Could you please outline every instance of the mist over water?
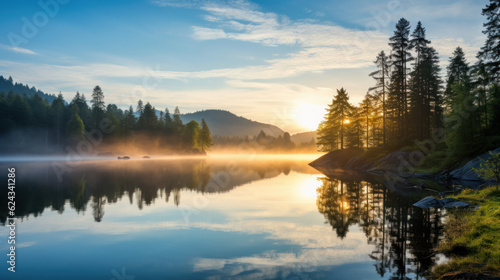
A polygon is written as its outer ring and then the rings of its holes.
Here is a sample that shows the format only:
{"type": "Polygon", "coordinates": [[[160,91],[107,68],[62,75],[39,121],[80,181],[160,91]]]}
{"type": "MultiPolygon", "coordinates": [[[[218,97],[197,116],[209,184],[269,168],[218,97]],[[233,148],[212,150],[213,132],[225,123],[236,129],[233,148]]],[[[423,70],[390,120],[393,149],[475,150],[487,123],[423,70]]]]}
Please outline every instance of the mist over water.
{"type": "MultiPolygon", "coordinates": [[[[89,157],[76,162],[52,161],[61,157],[40,157],[38,161],[0,163],[1,168],[16,167],[16,215],[18,219],[18,256],[30,270],[19,270],[12,279],[67,279],[68,274],[73,279],[111,279],[125,267],[126,274],[141,279],[291,279],[298,277],[313,279],[347,278],[355,273],[367,279],[388,279],[405,276],[425,278],[432,264],[443,260],[442,256],[429,256],[440,235],[443,213],[412,208],[411,204],[418,198],[403,197],[378,183],[371,183],[354,178],[330,179],[307,165],[316,155],[211,154],[207,156],[153,156],[149,159],[134,157],[129,160],[89,157]],[[51,262],[44,262],[46,251],[51,251],[51,262]],[[65,168],[63,174],[56,174],[62,163],[65,168]]],[[[0,221],[5,224],[7,215],[6,209],[0,209],[0,221]]],[[[7,236],[6,227],[1,227],[0,236],[7,236]]],[[[6,204],[6,197],[1,195],[1,203],[6,204]]],[[[1,270],[2,279],[7,275],[1,270]]]]}

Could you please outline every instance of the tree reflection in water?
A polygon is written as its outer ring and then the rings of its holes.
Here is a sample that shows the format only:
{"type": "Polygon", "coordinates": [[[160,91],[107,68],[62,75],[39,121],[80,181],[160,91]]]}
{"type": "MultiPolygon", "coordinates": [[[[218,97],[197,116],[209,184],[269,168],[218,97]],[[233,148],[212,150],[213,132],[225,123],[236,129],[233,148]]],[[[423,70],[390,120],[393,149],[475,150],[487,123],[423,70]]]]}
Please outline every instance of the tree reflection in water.
{"type": "MultiPolygon", "coordinates": [[[[300,171],[308,170],[306,163],[294,160],[258,161],[239,161],[237,165],[232,166],[229,161],[212,162],[202,159],[195,160],[170,160],[81,162],[69,172],[63,174],[63,180],[59,181],[57,176],[50,164],[40,163],[28,163],[16,166],[18,178],[16,192],[16,217],[22,219],[32,215],[36,217],[42,214],[44,210],[48,208],[63,213],[65,205],[68,201],[71,208],[75,209],[77,213],[85,212],[89,206],[96,222],[101,222],[105,216],[105,204],[114,204],[123,197],[128,197],[131,204],[135,202],[140,210],[149,205],[159,198],[171,201],[178,207],[181,203],[181,190],[191,190],[202,193],[222,193],[230,191],[234,188],[256,180],[275,177],[281,174],[289,174],[291,170],[300,171]],[[226,182],[220,182],[222,174],[229,178],[226,182]],[[214,180],[217,184],[210,181],[214,180]]],[[[7,208],[0,208],[0,222],[5,225],[7,214],[7,208]]],[[[7,206],[7,196],[0,196],[0,202],[7,206]]]]}
{"type": "Polygon", "coordinates": [[[326,220],[332,227],[338,237],[344,239],[348,234],[350,227],[356,225],[360,227],[366,236],[368,243],[374,245],[376,249],[368,256],[375,261],[375,268],[378,274],[382,276],[391,273],[390,279],[411,279],[406,275],[413,272],[418,278],[427,276],[433,266],[439,258],[433,249],[438,245],[442,231],[442,222],[443,210],[437,209],[424,210],[411,205],[418,199],[406,198],[385,188],[382,184],[371,183],[363,181],[347,180],[340,180],[324,177],[319,179],[321,184],[317,191],[317,203],[318,211],[323,214],[326,220]]]}

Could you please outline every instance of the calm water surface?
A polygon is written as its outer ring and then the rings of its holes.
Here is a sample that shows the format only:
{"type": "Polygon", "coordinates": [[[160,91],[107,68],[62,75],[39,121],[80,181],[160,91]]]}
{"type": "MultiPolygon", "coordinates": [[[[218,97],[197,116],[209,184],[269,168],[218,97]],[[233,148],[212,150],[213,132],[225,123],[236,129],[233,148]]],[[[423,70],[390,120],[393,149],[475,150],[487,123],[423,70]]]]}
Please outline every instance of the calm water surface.
{"type": "MultiPolygon", "coordinates": [[[[433,265],[445,259],[432,251],[442,235],[443,212],[423,210],[410,206],[420,198],[414,195],[401,195],[379,184],[350,178],[341,180],[329,178],[307,165],[315,156],[272,156],[266,157],[242,156],[238,157],[210,157],[206,159],[141,159],[126,161],[84,161],[71,166],[59,178],[55,170],[68,167],[50,163],[15,163],[16,173],[17,257],[15,274],[7,271],[7,227],[0,227],[1,279],[274,279],[424,279],[433,265]]],[[[7,217],[7,191],[5,187],[1,194],[0,220],[4,225],[7,217]]],[[[6,179],[7,165],[1,164],[6,179]]]]}

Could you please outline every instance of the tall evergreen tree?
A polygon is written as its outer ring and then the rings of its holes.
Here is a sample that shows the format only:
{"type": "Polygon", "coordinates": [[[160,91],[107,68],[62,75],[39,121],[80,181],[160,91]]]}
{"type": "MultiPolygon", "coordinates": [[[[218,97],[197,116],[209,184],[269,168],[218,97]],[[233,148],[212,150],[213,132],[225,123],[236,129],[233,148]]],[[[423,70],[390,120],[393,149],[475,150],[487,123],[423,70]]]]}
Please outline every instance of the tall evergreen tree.
{"type": "Polygon", "coordinates": [[[156,115],[156,111],[154,107],[153,107],[148,101],[144,107],[143,112],[140,116],[138,121],[138,125],[140,129],[155,130],[158,126],[158,119],[156,115]]]}
{"type": "Polygon", "coordinates": [[[65,102],[61,92],[57,97],[53,102],[51,106],[53,117],[53,118],[55,120],[56,128],[57,143],[58,147],[60,145],[62,125],[64,114],[65,106],[65,102]]]}
{"type": "Polygon", "coordinates": [[[481,113],[481,126],[484,133],[489,128],[488,106],[489,100],[489,95],[491,79],[491,74],[486,65],[482,60],[479,60],[472,68],[470,72],[472,82],[475,88],[475,93],[478,101],[478,108],[481,113]]]}
{"type": "Polygon", "coordinates": [[[500,0],[490,0],[490,3],[482,11],[482,15],[487,16],[487,21],[488,22],[484,23],[485,30],[482,32],[487,35],[487,39],[478,56],[484,61],[486,65],[490,70],[494,79],[498,81],[499,77],[500,69],[500,0]]]}
{"type": "Polygon", "coordinates": [[[202,119],[200,135],[199,136],[199,142],[202,153],[209,149],[213,145],[209,128],[204,119],[202,119]]]}
{"type": "Polygon", "coordinates": [[[461,48],[458,46],[450,60],[447,76],[448,76],[446,92],[446,96],[448,105],[448,121],[447,125],[448,131],[447,144],[452,154],[458,156],[464,154],[473,145],[476,134],[478,128],[475,109],[475,99],[471,92],[471,88],[468,63],[466,62],[465,55],[461,48]]]}
{"type": "Polygon", "coordinates": [[[92,104],[92,111],[93,127],[98,127],[99,123],[103,118],[105,113],[105,109],[104,96],[102,89],[98,86],[95,86],[92,93],[92,100],[90,101],[92,104]]]}
{"type": "Polygon", "coordinates": [[[184,135],[185,139],[185,143],[188,143],[191,149],[198,149],[199,145],[200,133],[200,128],[199,123],[193,120],[188,123],[185,125],[186,132],[184,135]]]}
{"type": "Polygon", "coordinates": [[[178,107],[179,106],[177,106],[174,111],[173,118],[173,127],[176,132],[178,132],[182,131],[183,125],[183,123],[180,117],[180,111],[178,107]]]}
{"type": "Polygon", "coordinates": [[[140,99],[139,98],[137,105],[137,109],[136,107],[137,112],[141,112],[139,113],[142,114],[144,110],[144,105],[142,100],[140,99]]]}
{"type": "Polygon", "coordinates": [[[338,149],[340,143],[340,149],[344,149],[344,138],[346,130],[345,126],[349,124],[349,117],[354,107],[349,102],[348,94],[344,88],[339,89],[341,90],[337,90],[337,94],[332,101],[332,104],[328,105],[327,113],[323,122],[319,125],[317,133],[318,135],[318,139],[317,144],[320,151],[332,151],[338,149]]]}
{"type": "Polygon", "coordinates": [[[396,98],[394,98],[397,103],[395,107],[399,129],[400,136],[404,137],[408,136],[408,97],[407,84],[408,64],[412,59],[411,53],[409,52],[410,48],[410,41],[409,37],[410,29],[410,24],[406,19],[401,18],[396,25],[396,29],[393,36],[390,39],[389,44],[392,48],[391,60],[393,69],[391,77],[391,94],[396,95],[396,98]]]}
{"type": "Polygon", "coordinates": [[[382,100],[382,115],[383,122],[382,126],[383,140],[384,145],[386,141],[386,96],[388,85],[389,80],[390,82],[390,65],[391,63],[389,58],[382,50],[377,56],[375,63],[378,69],[368,75],[376,80],[376,86],[369,89],[369,91],[375,90],[376,95],[380,95],[382,100]]]}
{"type": "Polygon", "coordinates": [[[465,55],[461,47],[457,47],[454,52],[452,57],[450,57],[450,61],[448,67],[446,88],[445,93],[446,102],[450,105],[456,93],[453,89],[453,86],[457,84],[463,84],[461,85],[468,88],[470,87],[469,66],[465,59],[465,55]]]}
{"type": "Polygon", "coordinates": [[[79,114],[79,109],[77,105],[73,104],[71,108],[71,116],[67,123],[66,128],[66,133],[70,139],[70,141],[76,141],[82,139],[85,129],[82,119],[79,117],[78,112],[79,114]]]}

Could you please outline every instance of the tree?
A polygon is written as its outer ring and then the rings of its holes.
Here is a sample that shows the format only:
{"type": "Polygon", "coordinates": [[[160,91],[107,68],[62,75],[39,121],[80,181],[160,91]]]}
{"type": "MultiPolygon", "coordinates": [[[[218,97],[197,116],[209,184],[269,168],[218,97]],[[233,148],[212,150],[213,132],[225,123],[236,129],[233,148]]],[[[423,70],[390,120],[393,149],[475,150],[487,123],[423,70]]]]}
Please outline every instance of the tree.
{"type": "Polygon", "coordinates": [[[496,188],[498,190],[500,182],[500,153],[495,153],[490,151],[486,159],[481,162],[479,168],[472,168],[477,173],[478,177],[486,181],[493,180],[497,183],[496,188]]]}
{"type": "Polygon", "coordinates": [[[95,86],[93,90],[91,104],[92,102],[92,111],[93,127],[97,127],[99,123],[102,119],[104,117],[105,109],[104,96],[103,92],[99,86],[95,86]]]}
{"type": "Polygon", "coordinates": [[[200,146],[198,141],[200,138],[200,128],[199,123],[193,120],[186,124],[186,134],[185,132],[186,143],[189,144],[190,148],[192,149],[196,149],[200,146]]]}
{"type": "MultiPolygon", "coordinates": [[[[435,49],[426,45],[430,41],[426,41],[425,38],[416,38],[415,49],[418,50],[417,58],[413,70],[410,74],[409,86],[410,92],[410,110],[409,114],[410,122],[409,127],[411,136],[420,139],[430,138],[432,128],[442,127],[442,107],[441,88],[442,81],[440,77],[439,57],[435,49]],[[425,42],[418,45],[418,40],[425,42]]],[[[419,35],[425,34],[422,30],[419,35]]]]}
{"type": "Polygon", "coordinates": [[[104,111],[105,107],[104,99],[104,95],[102,90],[98,85],[94,87],[92,94],[92,99],[91,101],[93,110],[96,109],[96,108],[102,110],[100,111],[104,111]]]}
{"type": "Polygon", "coordinates": [[[348,119],[343,123],[347,126],[346,129],[346,146],[349,148],[363,148],[363,141],[362,139],[364,134],[363,131],[363,123],[364,117],[363,119],[362,111],[357,107],[352,107],[348,119]]]}
{"type": "Polygon", "coordinates": [[[142,114],[144,109],[144,105],[142,100],[140,99],[139,98],[136,111],[141,113],[142,114]]]}
{"type": "Polygon", "coordinates": [[[450,111],[448,114],[447,119],[448,137],[446,138],[446,142],[451,152],[451,154],[459,157],[465,154],[475,142],[474,139],[477,128],[477,124],[475,120],[474,104],[474,100],[471,96],[470,90],[463,83],[457,83],[452,86],[453,96],[450,103],[450,111]]]}
{"type": "Polygon", "coordinates": [[[142,129],[153,130],[157,128],[158,120],[157,116],[156,115],[156,111],[154,107],[148,102],[147,103],[144,107],[143,111],[140,116],[138,121],[138,125],[140,129],[142,129]]]}
{"type": "Polygon", "coordinates": [[[57,144],[59,147],[60,143],[61,129],[61,124],[64,111],[65,107],[64,103],[65,103],[64,99],[61,93],[60,92],[56,99],[52,102],[51,108],[53,113],[57,128],[56,127],[57,139],[57,144]]]}
{"type": "Polygon", "coordinates": [[[78,112],[79,110],[77,105],[73,103],[71,112],[71,116],[66,126],[67,135],[72,139],[74,140],[78,140],[82,139],[84,134],[85,128],[82,119],[79,117],[78,112]]]}
{"type": "MultiPolygon", "coordinates": [[[[364,123],[365,130],[366,136],[366,148],[370,147],[369,146],[369,137],[370,125],[372,114],[372,107],[373,109],[372,102],[373,98],[367,93],[365,97],[361,103],[359,104],[359,108],[358,113],[359,117],[357,118],[362,118],[364,123]]],[[[374,131],[372,131],[373,135],[374,131]]]]}
{"type": "Polygon", "coordinates": [[[409,51],[410,47],[409,32],[410,34],[410,24],[406,19],[401,18],[396,25],[396,29],[393,36],[390,39],[389,45],[392,47],[391,59],[393,70],[391,77],[391,93],[396,96],[395,101],[397,102],[396,107],[397,122],[398,122],[400,136],[404,137],[408,136],[408,105],[407,82],[407,63],[413,59],[409,51]]]}
{"type": "Polygon", "coordinates": [[[178,107],[179,106],[177,106],[174,111],[173,118],[173,125],[174,131],[178,133],[181,131],[182,131],[183,125],[183,123],[180,117],[180,111],[178,107]]]}
{"type": "Polygon", "coordinates": [[[453,86],[457,84],[461,84],[465,87],[469,88],[470,84],[469,70],[469,66],[465,59],[465,55],[461,47],[457,47],[454,52],[452,57],[450,57],[450,61],[447,70],[448,70],[447,77],[447,81],[445,93],[446,101],[449,102],[454,98],[455,93],[453,90],[453,86]]]}
{"type": "Polygon", "coordinates": [[[136,116],[135,118],[133,108],[131,105],[128,110],[125,111],[125,117],[123,123],[123,125],[125,133],[125,141],[127,141],[131,131],[135,126],[136,120],[136,116]]]}
{"type": "Polygon", "coordinates": [[[16,94],[14,99],[10,106],[10,113],[17,126],[21,128],[22,127],[30,126],[31,112],[30,108],[26,101],[18,94],[16,94]]]}
{"type": "Polygon", "coordinates": [[[82,120],[85,126],[86,127],[90,127],[90,126],[92,122],[92,115],[91,110],[86,101],[85,95],[84,94],[80,95],[80,94],[77,90],[77,92],[70,104],[71,106],[74,104],[78,106],[78,114],[79,116],[82,120]]]}
{"type": "Polygon", "coordinates": [[[340,143],[340,149],[344,149],[344,139],[345,127],[349,122],[349,117],[353,108],[349,101],[348,94],[344,88],[339,89],[341,90],[337,90],[337,94],[332,101],[332,104],[328,105],[327,113],[324,120],[320,124],[317,131],[318,137],[317,145],[318,145],[320,151],[332,151],[338,149],[338,143],[340,143]]]}
{"type": "Polygon", "coordinates": [[[490,0],[490,3],[482,11],[482,15],[487,17],[487,22],[482,25],[486,28],[483,33],[487,35],[487,39],[484,45],[478,55],[481,59],[485,61],[486,66],[490,69],[492,75],[495,79],[499,79],[498,75],[500,71],[500,0],[490,0]]]}
{"type": "Polygon", "coordinates": [[[209,149],[213,145],[209,128],[204,119],[202,119],[201,129],[199,137],[199,142],[202,153],[209,149]]]}
{"type": "Polygon", "coordinates": [[[165,121],[165,130],[167,134],[170,134],[172,132],[173,128],[173,122],[169,112],[169,109],[167,108],[165,108],[165,117],[164,115],[165,121]]]}
{"type": "Polygon", "coordinates": [[[382,126],[383,140],[384,145],[386,141],[386,96],[387,84],[390,79],[390,63],[389,56],[388,58],[383,50],[377,56],[374,62],[378,69],[368,75],[376,80],[376,86],[369,89],[369,91],[375,90],[376,94],[382,96],[382,114],[383,122],[382,126]]]}
{"type": "Polygon", "coordinates": [[[488,118],[488,111],[489,91],[489,87],[491,80],[490,71],[488,71],[486,64],[480,59],[472,68],[470,73],[473,81],[472,82],[475,87],[479,106],[479,110],[483,112],[482,121],[482,127],[484,124],[484,131],[488,128],[489,119],[488,118]]]}

